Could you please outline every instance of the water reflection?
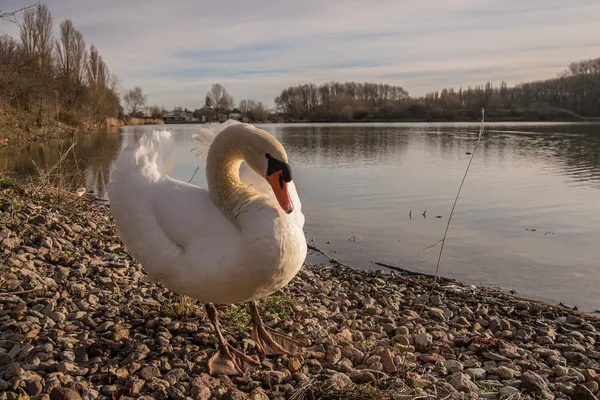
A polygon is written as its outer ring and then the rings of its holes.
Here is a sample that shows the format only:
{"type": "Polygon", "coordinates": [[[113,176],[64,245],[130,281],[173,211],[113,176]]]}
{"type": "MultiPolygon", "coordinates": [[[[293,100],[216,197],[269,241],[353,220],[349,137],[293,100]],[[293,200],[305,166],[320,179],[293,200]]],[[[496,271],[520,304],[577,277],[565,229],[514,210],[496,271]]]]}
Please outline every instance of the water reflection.
{"type": "MultiPolygon", "coordinates": [[[[600,124],[511,124],[489,123],[486,128],[455,215],[444,257],[443,273],[471,283],[494,285],[517,289],[523,295],[575,304],[584,309],[600,308],[597,244],[600,240],[600,206],[597,200],[600,187],[600,124]],[[545,231],[553,231],[556,235],[544,236],[545,231]]],[[[261,126],[279,138],[289,154],[307,218],[306,233],[316,244],[346,263],[363,268],[372,268],[371,259],[425,272],[433,272],[437,255],[436,250],[419,251],[440,239],[458,187],[479,132],[479,123],[403,124],[266,124],[261,126]],[[425,219],[420,214],[427,209],[429,218],[425,219]]],[[[55,171],[67,172],[62,178],[73,187],[82,186],[104,197],[113,164],[124,147],[134,143],[146,132],[156,127],[137,126],[120,128],[78,138],[74,151],[66,155],[55,171]]],[[[0,151],[0,169],[19,176],[36,175],[36,168],[49,169],[56,165],[72,142],[67,140],[30,145],[22,148],[0,151]]],[[[191,140],[195,125],[170,125],[175,141],[173,157],[178,163],[171,176],[187,181],[200,163],[189,150],[195,145],[191,140]]],[[[192,182],[205,185],[202,168],[192,182]]]]}
{"type": "Polygon", "coordinates": [[[4,150],[0,153],[0,163],[4,172],[21,177],[38,177],[39,171],[52,172],[52,179],[59,180],[67,186],[72,188],[80,186],[85,186],[89,192],[104,193],[109,180],[112,164],[120,150],[123,139],[117,129],[103,130],[95,134],[78,136],[72,139],[52,140],[45,143],[33,143],[16,149],[4,150]]]}
{"type": "Polygon", "coordinates": [[[390,127],[377,127],[365,130],[362,126],[291,126],[275,125],[271,127],[267,125],[263,127],[279,138],[289,153],[294,155],[294,161],[306,164],[335,166],[343,164],[349,168],[363,168],[375,164],[380,164],[399,160],[407,149],[409,137],[396,135],[397,129],[390,127]]]}

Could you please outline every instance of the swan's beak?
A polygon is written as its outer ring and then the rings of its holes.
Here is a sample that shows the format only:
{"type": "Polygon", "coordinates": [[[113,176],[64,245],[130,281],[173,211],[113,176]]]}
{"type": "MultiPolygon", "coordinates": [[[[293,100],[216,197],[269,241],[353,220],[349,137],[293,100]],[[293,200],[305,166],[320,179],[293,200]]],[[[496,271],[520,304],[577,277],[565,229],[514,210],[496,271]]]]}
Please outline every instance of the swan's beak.
{"type": "Polygon", "coordinates": [[[282,171],[277,171],[269,176],[267,179],[282,209],[288,214],[289,214],[293,211],[294,207],[288,191],[287,182],[285,182],[282,175],[282,171]]]}

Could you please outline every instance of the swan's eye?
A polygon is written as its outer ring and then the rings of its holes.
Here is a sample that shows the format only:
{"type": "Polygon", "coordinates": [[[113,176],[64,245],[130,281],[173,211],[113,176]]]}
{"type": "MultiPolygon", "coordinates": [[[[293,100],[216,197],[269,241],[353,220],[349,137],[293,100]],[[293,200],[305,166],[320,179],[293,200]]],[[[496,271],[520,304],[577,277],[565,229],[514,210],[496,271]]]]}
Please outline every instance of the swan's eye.
{"type": "Polygon", "coordinates": [[[265,155],[268,160],[268,165],[266,174],[267,178],[276,172],[281,171],[280,179],[284,182],[290,182],[292,179],[292,174],[290,166],[286,163],[274,158],[267,153],[265,155]]]}

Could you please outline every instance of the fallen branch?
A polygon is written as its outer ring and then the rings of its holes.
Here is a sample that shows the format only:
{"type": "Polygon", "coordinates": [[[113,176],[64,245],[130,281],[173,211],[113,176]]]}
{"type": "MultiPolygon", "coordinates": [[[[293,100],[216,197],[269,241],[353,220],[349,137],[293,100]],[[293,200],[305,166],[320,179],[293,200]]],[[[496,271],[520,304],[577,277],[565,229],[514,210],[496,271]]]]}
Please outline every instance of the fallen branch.
{"type": "Polygon", "coordinates": [[[318,253],[326,257],[329,261],[329,262],[337,264],[344,267],[353,268],[348,265],[344,264],[339,261],[315,246],[310,244],[307,244],[308,248],[309,249],[318,253]]]}
{"type": "MultiPolygon", "coordinates": [[[[436,275],[418,272],[413,271],[409,270],[389,264],[375,261],[369,261],[373,264],[381,266],[392,270],[397,271],[406,276],[422,276],[432,278],[436,278],[436,275]]],[[[438,277],[438,279],[444,280],[444,283],[451,282],[456,282],[456,280],[452,278],[438,277]]]]}

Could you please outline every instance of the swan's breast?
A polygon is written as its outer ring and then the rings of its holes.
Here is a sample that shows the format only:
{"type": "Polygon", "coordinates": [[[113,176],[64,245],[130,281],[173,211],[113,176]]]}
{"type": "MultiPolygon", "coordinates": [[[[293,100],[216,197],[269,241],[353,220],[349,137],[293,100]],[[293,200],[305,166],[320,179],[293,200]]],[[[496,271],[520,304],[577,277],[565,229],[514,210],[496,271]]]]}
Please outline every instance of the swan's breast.
{"type": "Polygon", "coordinates": [[[243,224],[242,239],[244,248],[243,255],[245,260],[246,275],[253,288],[252,298],[257,299],[268,295],[286,285],[298,272],[302,266],[307,253],[306,241],[303,231],[292,218],[277,208],[269,207],[259,207],[249,220],[253,222],[249,226],[245,220],[243,224]]]}

